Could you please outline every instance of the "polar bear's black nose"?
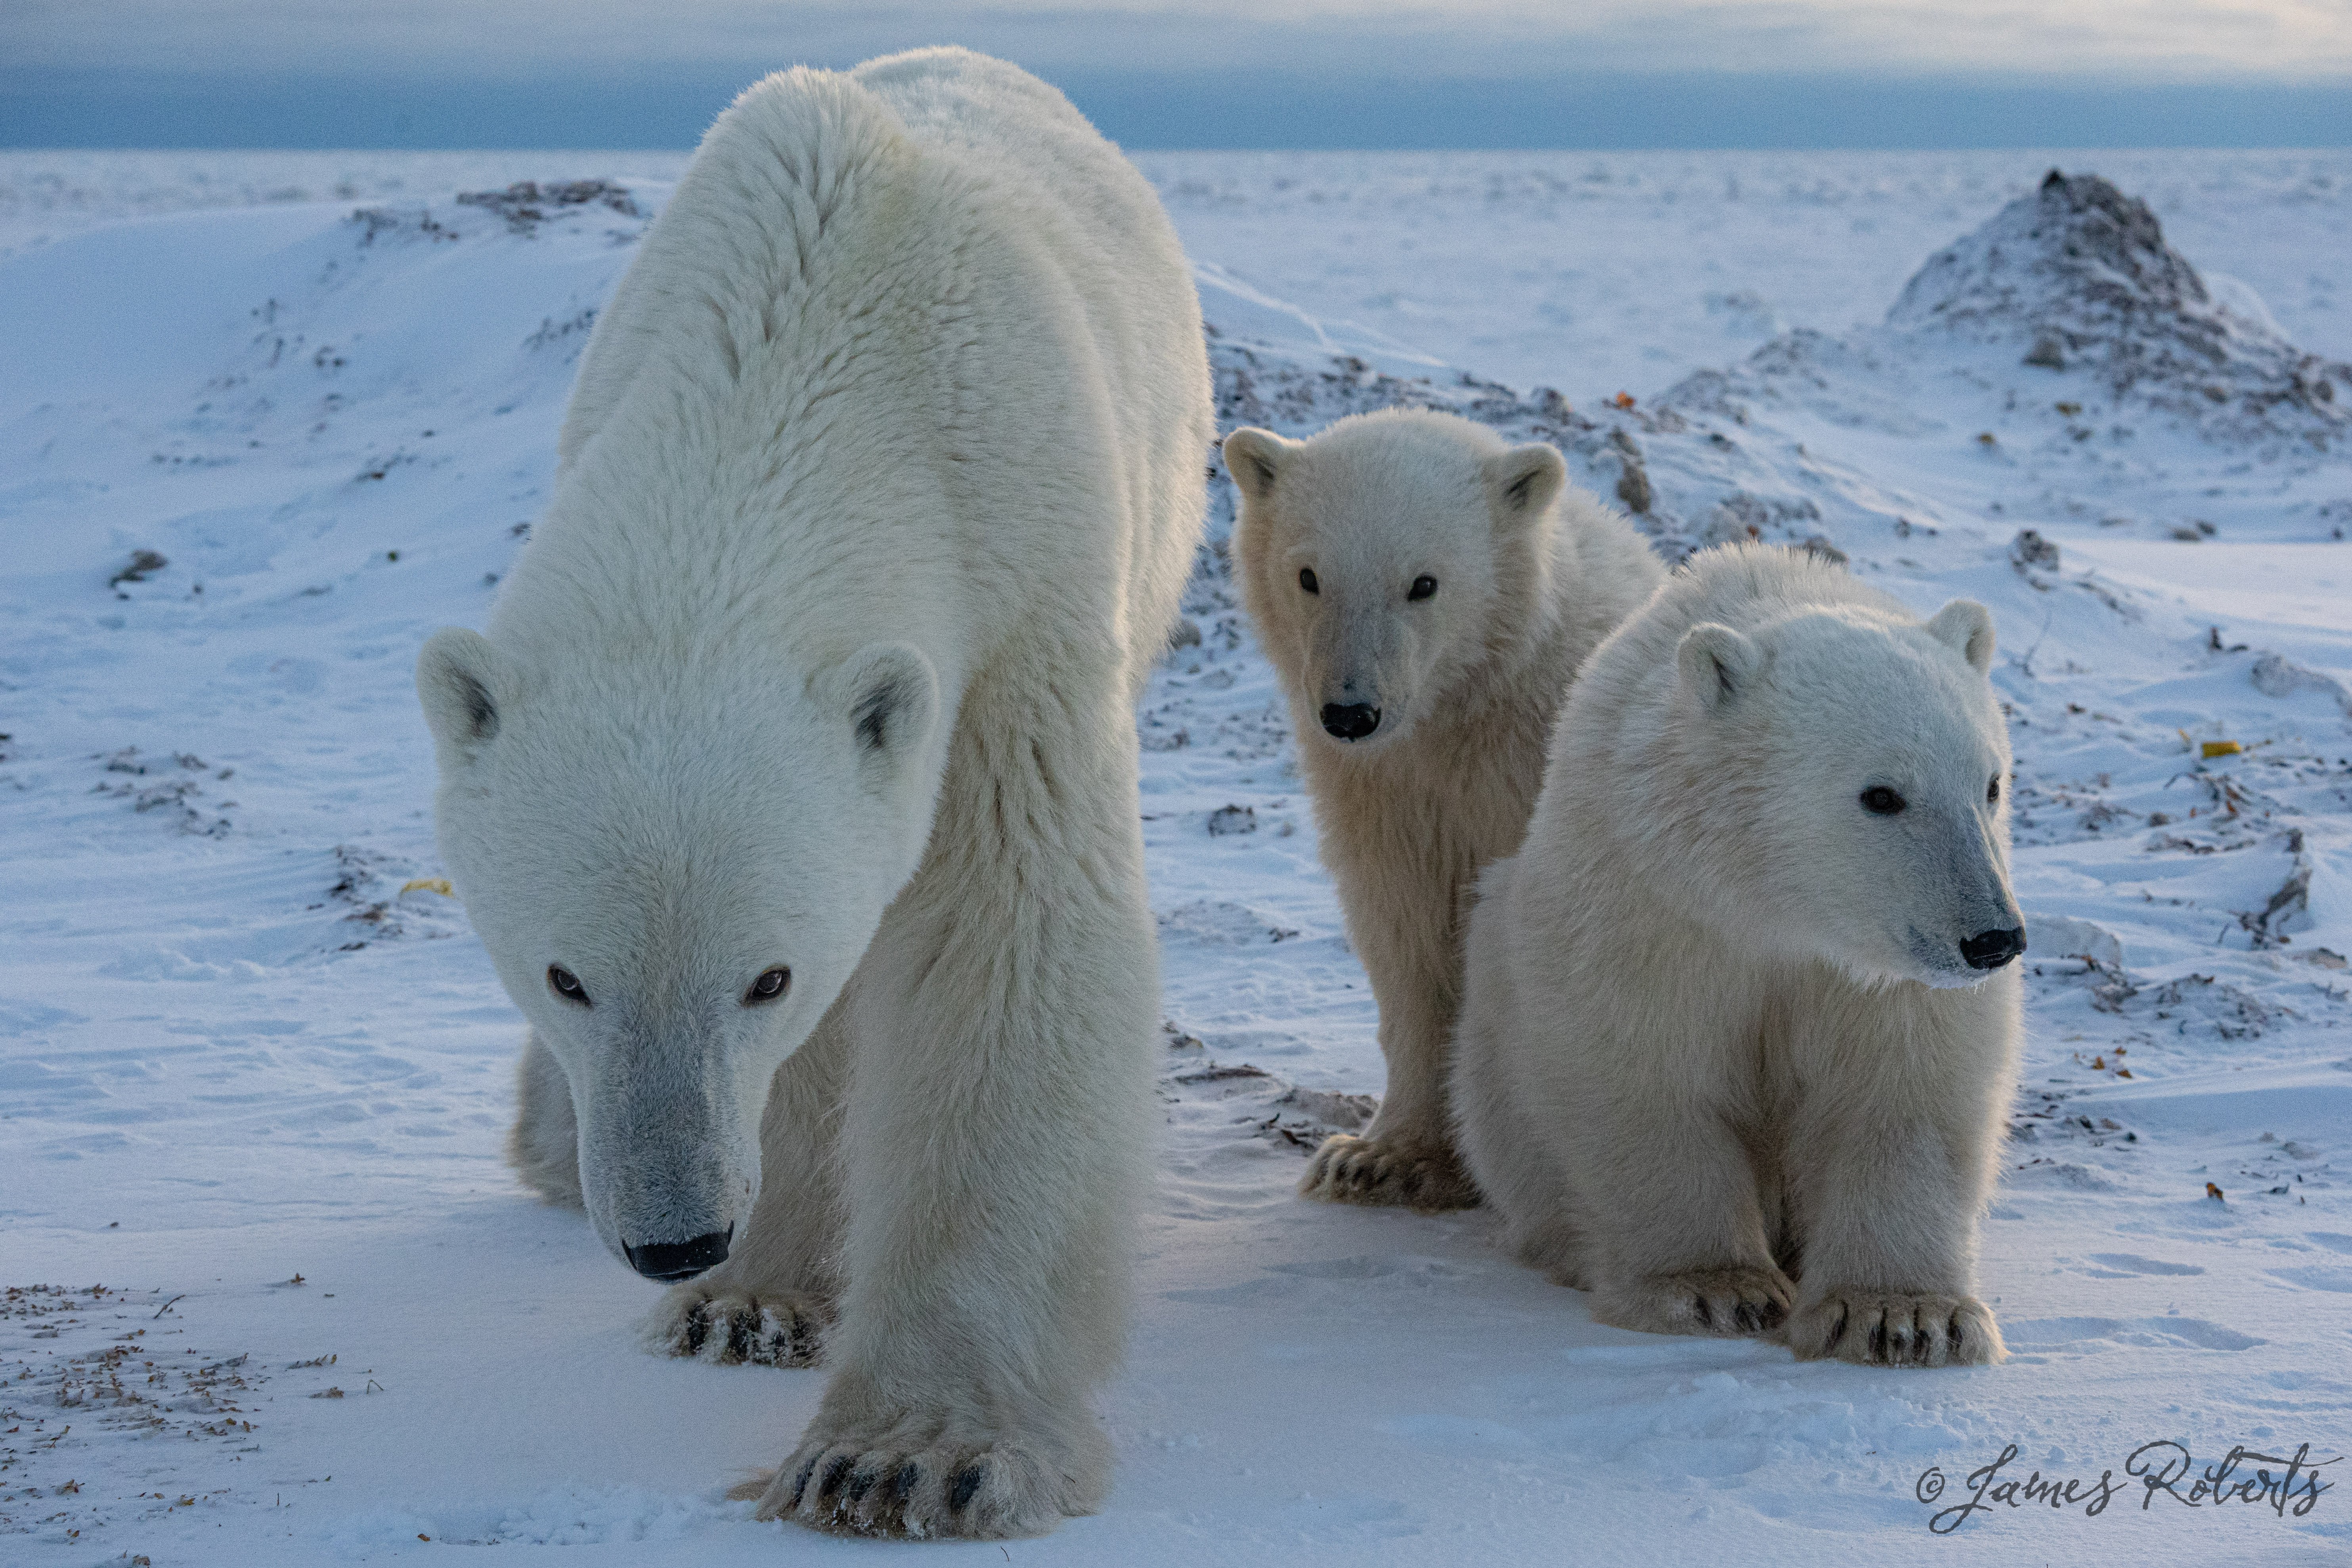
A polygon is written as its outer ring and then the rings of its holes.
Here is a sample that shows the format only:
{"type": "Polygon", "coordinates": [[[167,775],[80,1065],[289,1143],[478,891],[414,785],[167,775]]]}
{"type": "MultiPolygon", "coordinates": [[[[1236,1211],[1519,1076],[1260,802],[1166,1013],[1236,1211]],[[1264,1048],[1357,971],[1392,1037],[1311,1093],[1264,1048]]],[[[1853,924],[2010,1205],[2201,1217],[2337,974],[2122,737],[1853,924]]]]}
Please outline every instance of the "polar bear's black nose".
{"type": "Polygon", "coordinates": [[[1361,739],[1374,732],[1380,722],[1380,709],[1361,703],[1345,705],[1328,703],[1321,710],[1321,721],[1327,732],[1337,738],[1350,742],[1361,739]]]}
{"type": "Polygon", "coordinates": [[[1969,967],[1979,970],[1993,970],[2004,965],[2027,950],[2026,932],[2021,928],[1987,930],[1965,940],[1959,944],[1962,956],[1969,967]]]}
{"type": "Polygon", "coordinates": [[[682,1243],[656,1243],[640,1246],[624,1244],[624,1250],[631,1266],[643,1276],[665,1281],[676,1281],[692,1278],[726,1260],[731,1239],[731,1227],[729,1231],[709,1233],[682,1243]]]}

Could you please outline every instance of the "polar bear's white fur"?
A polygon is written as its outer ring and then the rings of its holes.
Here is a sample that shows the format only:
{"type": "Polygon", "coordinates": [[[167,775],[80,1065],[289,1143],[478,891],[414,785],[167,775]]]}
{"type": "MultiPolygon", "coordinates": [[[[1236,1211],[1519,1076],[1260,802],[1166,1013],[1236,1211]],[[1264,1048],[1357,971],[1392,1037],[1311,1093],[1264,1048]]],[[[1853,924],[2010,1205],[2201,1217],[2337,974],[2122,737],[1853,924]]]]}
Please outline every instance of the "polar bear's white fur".
{"type": "Polygon", "coordinates": [[[1461,989],[1461,926],[1478,870],[1517,849],[1538,790],[1552,716],[1582,659],[1665,575],[1645,542],[1622,516],[1567,484],[1563,461],[1549,445],[1508,446],[1489,428],[1448,414],[1391,411],[1345,418],[1304,443],[1251,428],[1228,436],[1223,451],[1242,497],[1234,539],[1244,602],[1289,699],[1299,758],[1317,812],[1320,849],[1376,996],[1387,1083],[1380,1111],[1363,1135],[1335,1134],[1316,1152],[1300,1191],[1327,1199],[1440,1209],[1477,1202],[1454,1150],[1445,1110],[1446,1059],[1461,989]]]}
{"type": "Polygon", "coordinates": [[[821,1323],[833,1380],[799,1447],[756,1494],[763,1514],[859,1531],[998,1536],[1038,1531],[1097,1502],[1108,1449],[1087,1404],[1122,1341],[1127,1220],[1150,1148],[1156,947],[1143,886],[1133,705],[1165,638],[1200,531],[1212,420],[1199,310],[1179,244],[1145,181],[1052,89],[1003,63],[950,48],[767,78],[716,122],[595,329],[563,433],[554,500],[481,636],[445,630],[425,647],[418,683],[437,743],[440,838],[456,883],[531,1034],[515,1151],[527,1173],[560,1197],[573,1180],[602,1239],[645,1271],[677,1278],[730,1246],[722,1264],[670,1293],[656,1325],[671,1348],[720,1359],[805,1360],[821,1323]],[[576,1166],[559,1158],[566,1119],[575,1125],[576,1166]]]}
{"type": "Polygon", "coordinates": [[[1990,1363],[2003,1353],[1991,1312],[1972,1295],[1976,1241],[2020,1049],[2021,921],[2008,882],[2007,731],[1989,680],[1993,626],[1980,605],[1956,600],[1923,624],[1891,598],[1804,554],[1745,544],[1702,552],[1590,659],[1560,716],[1544,786],[1521,853],[1486,874],[1472,922],[1454,1101],[1466,1159],[1524,1259],[1593,1293],[1597,1318],[1663,1333],[1774,1333],[1801,1355],[1889,1364],[1990,1363]]]}

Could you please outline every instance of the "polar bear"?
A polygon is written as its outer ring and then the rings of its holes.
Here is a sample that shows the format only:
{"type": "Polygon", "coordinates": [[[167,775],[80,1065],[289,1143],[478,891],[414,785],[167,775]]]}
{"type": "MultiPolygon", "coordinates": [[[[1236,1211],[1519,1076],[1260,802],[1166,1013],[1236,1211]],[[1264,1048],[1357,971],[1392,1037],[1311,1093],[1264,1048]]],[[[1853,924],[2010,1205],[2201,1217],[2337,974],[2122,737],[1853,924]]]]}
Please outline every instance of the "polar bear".
{"type": "Polygon", "coordinates": [[[1553,713],[1583,658],[1662,582],[1665,572],[1641,535],[1619,514],[1567,484],[1561,456],[1548,445],[1508,446],[1488,427],[1440,412],[1391,410],[1345,418],[1304,443],[1251,427],[1233,432],[1223,449],[1242,499],[1234,538],[1244,602],[1288,698],[1324,858],[1376,997],[1387,1092],[1364,1135],[1335,1134],[1315,1154],[1299,1189],[1311,1197],[1434,1210],[1474,1205],[1478,1198],[1454,1152],[1445,1110],[1446,1059],[1460,992],[1460,927],[1477,871],[1517,849],[1538,793],[1553,713]]]}
{"type": "Polygon", "coordinates": [[[417,682],[437,749],[442,851],[503,984],[530,1025],[513,1152],[544,1191],[578,1194],[607,1248],[672,1289],[654,1322],[668,1347],[718,1360],[806,1361],[820,1326],[831,1379],[817,1414],[782,1467],[751,1488],[761,1512],[845,1531],[997,1537],[1036,1532],[1095,1506],[1106,1485],[1108,1444],[1087,1406],[1122,1340],[1129,1208],[1147,1171],[1158,983],[1139,832],[1134,702],[1166,639],[1200,534],[1213,424],[1199,309],[1179,243],[1148,184],[1054,89],[1001,61],[940,48],[763,79],[718,119],[596,326],[561,437],[554,499],[481,635],[445,629],[423,648],[417,682]]]}
{"type": "Polygon", "coordinates": [[[1995,632],[1982,605],[1957,599],[1923,623],[1894,600],[1805,553],[1744,544],[1704,552],[1591,657],[1562,711],[1525,847],[1485,877],[1471,924],[1453,1099],[1465,1159],[1523,1259],[1594,1294],[1595,1317],[1629,1329],[1697,1334],[1773,1333],[1800,1355],[1899,1366],[1995,1363],[2004,1352],[1992,1313],[1971,1293],[1978,1227],[2017,1069],[2025,932],[2009,882],[2007,731],[1989,679],[1995,632]]]}

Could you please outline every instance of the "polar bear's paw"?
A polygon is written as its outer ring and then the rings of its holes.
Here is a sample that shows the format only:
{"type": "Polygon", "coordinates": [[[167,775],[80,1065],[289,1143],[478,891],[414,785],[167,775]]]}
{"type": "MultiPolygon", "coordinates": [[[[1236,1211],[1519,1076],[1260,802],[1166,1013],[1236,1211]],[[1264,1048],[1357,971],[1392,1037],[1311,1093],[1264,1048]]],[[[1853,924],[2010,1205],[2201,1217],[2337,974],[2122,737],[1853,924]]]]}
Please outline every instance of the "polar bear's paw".
{"type": "Polygon", "coordinates": [[[1832,1289],[1794,1312],[1784,1336],[1799,1360],[1839,1359],[1864,1365],[1907,1367],[1996,1364],[2007,1353],[1992,1313],[1983,1303],[1969,1296],[1832,1289]]]}
{"type": "Polygon", "coordinates": [[[1767,1333],[1787,1320],[1794,1295],[1788,1279],[1779,1268],[1736,1266],[1683,1270],[1651,1276],[1604,1288],[1595,1304],[1595,1317],[1612,1325],[1643,1331],[1722,1337],[1741,1337],[1767,1333]]]}
{"type": "Polygon", "coordinates": [[[661,1353],[696,1359],[717,1364],[758,1364],[782,1367],[808,1367],[816,1364],[821,1335],[831,1319],[823,1303],[812,1296],[793,1291],[755,1292],[698,1280],[673,1286],[644,1324],[644,1336],[649,1347],[661,1353]]]}
{"type": "Polygon", "coordinates": [[[1099,1490],[1064,1472],[1037,1451],[1014,1444],[900,1446],[885,1435],[872,1444],[846,1433],[806,1441],[779,1470],[734,1489],[730,1497],[757,1500],[756,1517],[762,1520],[789,1519],[830,1532],[857,1535],[997,1540],[1045,1534],[1067,1516],[1092,1511],[1099,1490]]]}
{"type": "Polygon", "coordinates": [[[1412,1208],[1424,1213],[1478,1206],[1481,1194],[1454,1153],[1444,1147],[1386,1139],[1368,1139],[1342,1133],[1329,1136],[1316,1152],[1297,1188],[1302,1195],[1325,1201],[1412,1208]]]}

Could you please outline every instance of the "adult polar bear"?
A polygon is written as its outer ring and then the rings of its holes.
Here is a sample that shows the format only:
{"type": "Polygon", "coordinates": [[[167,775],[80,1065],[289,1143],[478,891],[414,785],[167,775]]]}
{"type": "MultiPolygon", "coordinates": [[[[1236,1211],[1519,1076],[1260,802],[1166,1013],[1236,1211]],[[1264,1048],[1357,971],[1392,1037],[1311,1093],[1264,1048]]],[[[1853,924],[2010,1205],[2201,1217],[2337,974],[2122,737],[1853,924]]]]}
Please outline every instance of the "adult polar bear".
{"type": "Polygon", "coordinates": [[[445,629],[423,651],[418,684],[437,744],[443,853],[506,987],[530,1022],[516,1158],[543,1191],[582,1200],[604,1241],[644,1273],[678,1279],[656,1324],[678,1351],[803,1361],[822,1321],[835,1376],[799,1447],[756,1492],[762,1512],[834,1528],[994,1537],[1039,1531],[1097,1502],[1108,1456],[1087,1394],[1116,1362],[1124,1318],[1123,1226],[1150,1142],[1149,1053],[1158,1005],[1153,931],[1144,894],[1132,707],[1171,621],[1200,527],[1213,424],[1199,310],[1179,244],[1147,184],[1055,90],[1001,61],[943,48],[877,59],[844,75],[795,68],[752,87],[714,125],[595,330],[562,434],[554,500],[482,636],[445,629]]]}

